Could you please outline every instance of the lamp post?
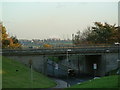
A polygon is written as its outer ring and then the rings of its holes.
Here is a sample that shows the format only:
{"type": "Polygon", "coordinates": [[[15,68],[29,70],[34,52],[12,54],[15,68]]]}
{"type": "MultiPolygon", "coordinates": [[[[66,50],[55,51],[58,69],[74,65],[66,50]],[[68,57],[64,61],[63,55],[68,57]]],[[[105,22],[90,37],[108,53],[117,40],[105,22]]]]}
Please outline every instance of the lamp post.
{"type": "MultiPolygon", "coordinates": [[[[72,51],[70,50],[72,49],[67,49],[66,58],[67,56],[67,62],[69,62],[68,56],[68,52],[72,51]]],[[[68,71],[67,74],[67,87],[69,87],[68,82],[68,71]]]]}
{"type": "Polygon", "coordinates": [[[79,53],[78,55],[78,77],[80,74],[80,66],[79,57],[79,53]]]}
{"type": "Polygon", "coordinates": [[[120,74],[120,55],[119,57],[120,51],[120,43],[118,42],[117,42],[114,44],[118,46],[118,60],[117,58],[118,66],[118,74],[120,74]]]}
{"type": "Polygon", "coordinates": [[[71,49],[67,49],[67,61],[68,59],[68,52],[72,50],[71,49]]]}

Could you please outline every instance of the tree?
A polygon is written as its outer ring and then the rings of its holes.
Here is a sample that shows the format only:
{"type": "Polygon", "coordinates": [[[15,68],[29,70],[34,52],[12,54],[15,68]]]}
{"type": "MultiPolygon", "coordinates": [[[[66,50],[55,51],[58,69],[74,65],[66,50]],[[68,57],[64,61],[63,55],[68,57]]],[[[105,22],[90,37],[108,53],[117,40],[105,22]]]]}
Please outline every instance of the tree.
{"type": "Polygon", "coordinates": [[[8,35],[6,31],[6,28],[1,24],[3,23],[0,23],[0,27],[1,37],[2,35],[1,40],[3,39],[7,39],[8,35]]]}
{"type": "Polygon", "coordinates": [[[103,25],[101,22],[95,22],[94,25],[96,26],[94,26],[90,28],[91,27],[87,28],[84,32],[81,32],[83,33],[79,36],[77,33],[74,38],[78,37],[77,38],[76,40],[75,38],[73,43],[76,44],[80,44],[80,42],[83,44],[112,44],[117,41],[120,41],[120,30],[118,29],[119,28],[114,25],[116,24],[112,25],[111,25],[105,22],[103,25]],[[78,38],[79,37],[81,38],[78,38]]]}
{"type": "Polygon", "coordinates": [[[17,36],[11,36],[11,40],[12,39],[14,44],[15,44],[19,43],[17,38],[15,37],[17,36]]]}
{"type": "Polygon", "coordinates": [[[9,35],[7,33],[5,26],[4,27],[2,23],[0,23],[0,37],[1,35],[0,40],[2,43],[2,48],[13,48],[11,49],[16,48],[20,48],[21,46],[21,45],[18,41],[18,39],[14,36],[9,37],[9,35]]]}
{"type": "Polygon", "coordinates": [[[86,39],[89,35],[91,32],[91,31],[90,27],[86,27],[88,28],[86,29],[82,32],[78,31],[76,34],[72,34],[72,38],[73,44],[77,45],[88,44],[90,42],[86,41],[86,39]]]}
{"type": "Polygon", "coordinates": [[[5,48],[9,47],[10,43],[10,41],[8,40],[2,40],[2,44],[3,48],[5,48]]]}
{"type": "Polygon", "coordinates": [[[111,25],[107,23],[102,24],[101,22],[95,22],[94,25],[95,23],[95,27],[92,27],[92,30],[90,31],[92,31],[87,38],[87,40],[92,41],[92,43],[99,44],[112,44],[118,39],[116,38],[117,32],[116,34],[117,28],[116,29],[115,24],[113,25],[111,25]]]}
{"type": "Polygon", "coordinates": [[[44,44],[43,47],[48,48],[52,48],[52,45],[48,44],[44,44]]]}

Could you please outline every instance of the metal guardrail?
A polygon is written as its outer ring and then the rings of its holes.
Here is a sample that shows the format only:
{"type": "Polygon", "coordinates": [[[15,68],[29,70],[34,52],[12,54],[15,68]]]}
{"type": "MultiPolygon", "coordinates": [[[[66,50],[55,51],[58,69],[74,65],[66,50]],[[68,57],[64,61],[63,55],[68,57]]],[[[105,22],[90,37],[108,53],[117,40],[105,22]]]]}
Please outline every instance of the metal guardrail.
{"type": "Polygon", "coordinates": [[[69,54],[84,53],[107,53],[118,52],[119,47],[115,46],[85,46],[83,47],[76,47],[62,48],[57,48],[59,47],[55,48],[49,48],[35,49],[2,49],[2,54],[5,55],[27,55],[25,54],[32,55],[30,54],[34,55],[32,54],[47,55],[62,54],[66,54],[67,50],[70,49],[72,50],[68,52],[70,53],[69,54]]]}

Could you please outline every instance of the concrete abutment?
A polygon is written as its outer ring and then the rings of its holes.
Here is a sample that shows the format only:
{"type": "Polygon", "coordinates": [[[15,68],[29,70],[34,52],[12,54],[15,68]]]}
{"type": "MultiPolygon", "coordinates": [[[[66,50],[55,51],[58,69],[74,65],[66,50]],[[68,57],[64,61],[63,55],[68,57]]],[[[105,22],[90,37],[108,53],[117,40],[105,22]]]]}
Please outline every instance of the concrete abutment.
{"type": "Polygon", "coordinates": [[[66,76],[67,74],[67,69],[70,68],[74,69],[77,74],[77,75],[82,74],[87,74],[93,76],[103,76],[108,72],[110,71],[118,68],[118,64],[117,60],[118,58],[118,54],[116,53],[103,53],[98,55],[96,54],[85,55],[77,54],[69,54],[69,58],[68,56],[69,61],[67,61],[66,57],[65,59],[66,55],[61,55],[63,56],[58,55],[58,57],[63,60],[61,60],[57,63],[54,63],[52,66],[52,61],[48,66],[48,56],[42,55],[23,55],[19,56],[15,55],[10,56],[8,55],[9,56],[5,56],[14,60],[16,60],[24,64],[29,67],[30,66],[30,62],[28,61],[32,60],[32,64],[34,69],[39,72],[41,72],[46,75],[50,75],[52,76],[59,77],[66,76]],[[97,69],[94,70],[93,65],[95,64],[97,65],[97,69]],[[55,64],[58,64],[58,69],[55,69],[55,64]]]}

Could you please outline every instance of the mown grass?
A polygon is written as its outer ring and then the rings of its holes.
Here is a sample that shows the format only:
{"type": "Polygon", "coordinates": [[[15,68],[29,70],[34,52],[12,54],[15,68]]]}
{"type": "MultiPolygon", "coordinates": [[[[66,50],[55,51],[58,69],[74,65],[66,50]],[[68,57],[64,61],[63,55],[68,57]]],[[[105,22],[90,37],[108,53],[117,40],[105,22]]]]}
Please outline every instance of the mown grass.
{"type": "Polygon", "coordinates": [[[26,65],[21,64],[21,63],[14,60],[9,59],[5,57],[2,57],[2,88],[50,88],[55,86],[57,84],[49,78],[40,73],[39,73],[35,71],[33,71],[33,82],[31,82],[31,75],[30,68],[25,66],[26,65]]]}
{"type": "Polygon", "coordinates": [[[120,83],[119,84],[120,75],[114,75],[112,76],[102,77],[98,79],[94,79],[89,81],[83,82],[83,83],[72,86],[69,88],[118,88],[118,87],[120,83]]]}

